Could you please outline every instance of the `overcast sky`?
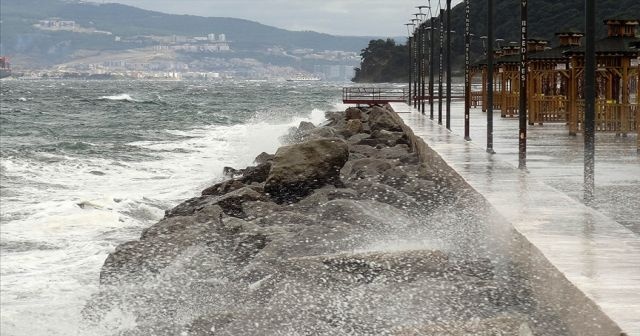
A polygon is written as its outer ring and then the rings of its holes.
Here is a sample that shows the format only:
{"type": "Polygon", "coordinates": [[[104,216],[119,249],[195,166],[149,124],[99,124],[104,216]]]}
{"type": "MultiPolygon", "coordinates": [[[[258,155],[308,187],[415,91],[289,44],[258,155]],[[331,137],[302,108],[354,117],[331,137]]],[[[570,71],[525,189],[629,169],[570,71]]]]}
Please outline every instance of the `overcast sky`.
{"type": "MultiPolygon", "coordinates": [[[[428,0],[113,0],[109,1],[93,0],[99,2],[117,2],[147,9],[170,13],[242,18],[282,28],[293,30],[308,30],[339,35],[380,36],[402,36],[407,34],[405,25],[412,14],[418,11],[415,6],[428,4],[428,0]]],[[[452,6],[461,2],[463,0],[452,0],[452,6]]],[[[438,0],[431,0],[433,7],[437,6],[438,0]]],[[[445,7],[445,0],[441,3],[445,7]]]]}

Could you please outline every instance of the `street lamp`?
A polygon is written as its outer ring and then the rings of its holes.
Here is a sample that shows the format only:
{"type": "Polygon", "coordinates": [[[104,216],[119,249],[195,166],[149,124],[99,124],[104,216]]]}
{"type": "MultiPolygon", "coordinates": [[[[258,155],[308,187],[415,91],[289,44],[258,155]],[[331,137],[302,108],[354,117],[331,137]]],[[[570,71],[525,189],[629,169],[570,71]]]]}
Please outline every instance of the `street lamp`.
{"type": "Polygon", "coordinates": [[[408,38],[407,45],[409,53],[409,80],[408,93],[409,105],[411,104],[412,94],[412,85],[413,77],[412,79],[413,65],[413,52],[412,37],[413,27],[416,25],[413,23],[406,23],[405,26],[407,26],[408,38]]]}
{"type": "MultiPolygon", "coordinates": [[[[418,92],[418,83],[419,65],[418,60],[420,56],[419,53],[419,45],[420,39],[419,30],[420,22],[421,20],[417,18],[419,14],[413,14],[417,17],[411,20],[414,24],[415,28],[414,29],[414,44],[413,42],[414,48],[414,75],[415,79],[413,84],[413,88],[414,96],[417,96],[418,92]]],[[[413,99],[413,103],[414,109],[418,107],[416,99],[413,99]]]]}

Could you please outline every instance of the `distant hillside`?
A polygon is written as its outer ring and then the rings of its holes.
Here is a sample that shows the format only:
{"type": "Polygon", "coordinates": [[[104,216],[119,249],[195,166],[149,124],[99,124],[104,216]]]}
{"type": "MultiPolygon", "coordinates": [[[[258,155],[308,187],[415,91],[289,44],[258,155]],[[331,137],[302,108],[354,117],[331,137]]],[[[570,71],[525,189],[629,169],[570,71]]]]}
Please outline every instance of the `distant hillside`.
{"type": "MultiPolygon", "coordinates": [[[[584,32],[584,0],[536,0],[529,2],[529,37],[548,39],[554,46],[557,42],[554,33],[572,28],[584,32]]],[[[506,44],[510,41],[518,41],[519,37],[520,17],[520,0],[496,0],[495,37],[504,39],[506,44]]],[[[605,37],[606,29],[603,23],[604,18],[620,17],[640,19],[640,0],[597,0],[597,25],[596,30],[600,37],[605,37]]],[[[455,64],[462,66],[464,49],[463,43],[464,23],[464,7],[461,3],[452,10],[452,17],[454,36],[453,55],[455,55],[455,64]]],[[[476,0],[471,2],[471,23],[472,31],[476,37],[486,35],[487,27],[487,0],[476,0]]],[[[482,52],[482,42],[476,39],[473,43],[473,49],[477,58],[482,52]]]]}
{"type": "MultiPolygon", "coordinates": [[[[529,37],[549,39],[551,47],[556,44],[555,33],[563,30],[572,29],[584,31],[584,0],[536,0],[529,3],[529,37]]],[[[368,48],[362,51],[363,61],[354,78],[355,82],[383,82],[393,80],[408,81],[408,71],[401,68],[408,68],[409,61],[408,53],[397,51],[406,49],[406,45],[398,45],[372,40],[368,48]]],[[[519,40],[520,16],[520,0],[496,0],[495,37],[502,39],[507,43],[519,40]]],[[[600,38],[606,36],[606,29],[603,23],[604,18],[620,17],[640,19],[640,0],[599,0],[597,4],[597,32],[600,38]]],[[[471,6],[471,29],[476,38],[472,42],[472,58],[477,59],[483,56],[483,47],[479,37],[487,34],[487,0],[474,0],[471,6]]],[[[452,23],[453,36],[452,55],[454,72],[461,73],[464,61],[464,5],[460,4],[452,9],[452,23]]]]}
{"type": "Polygon", "coordinates": [[[54,0],[2,0],[0,15],[2,21],[0,35],[0,45],[2,54],[42,55],[45,61],[50,63],[62,60],[78,49],[119,49],[127,47],[114,43],[113,36],[101,36],[93,34],[89,36],[68,32],[48,32],[35,29],[32,25],[41,19],[56,17],[67,20],[73,20],[83,26],[111,32],[115,35],[126,37],[138,35],[177,35],[200,36],[210,33],[223,33],[232,41],[235,49],[249,51],[271,46],[279,46],[285,48],[310,48],[318,50],[333,50],[358,51],[366,46],[369,38],[334,36],[322,33],[289,31],[246,20],[220,17],[207,18],[198,16],[166,14],[118,4],[100,4],[54,0]]]}

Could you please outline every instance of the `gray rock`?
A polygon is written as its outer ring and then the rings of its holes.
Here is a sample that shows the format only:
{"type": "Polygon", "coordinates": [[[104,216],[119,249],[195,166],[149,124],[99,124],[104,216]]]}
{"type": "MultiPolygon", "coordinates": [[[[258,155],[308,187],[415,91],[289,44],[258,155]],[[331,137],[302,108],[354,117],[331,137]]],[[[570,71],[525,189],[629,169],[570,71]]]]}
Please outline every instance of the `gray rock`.
{"type": "Polygon", "coordinates": [[[328,121],[327,126],[335,127],[338,128],[342,128],[346,125],[345,112],[325,112],[325,117],[328,121]]]}
{"type": "Polygon", "coordinates": [[[265,182],[268,176],[269,172],[271,168],[271,162],[267,161],[267,162],[261,164],[255,167],[247,167],[244,171],[240,180],[241,182],[246,184],[259,183],[265,182]]]}
{"type": "Polygon", "coordinates": [[[364,139],[370,138],[370,135],[365,133],[359,133],[361,134],[356,134],[348,138],[347,141],[350,145],[355,144],[359,142],[364,139]]]}
{"type": "Polygon", "coordinates": [[[234,217],[242,218],[246,217],[242,206],[244,202],[253,201],[268,201],[268,198],[264,195],[249,187],[245,187],[229,193],[218,198],[215,202],[217,204],[221,207],[225,214],[234,217]]]}
{"type": "Polygon", "coordinates": [[[223,170],[223,174],[225,177],[234,178],[234,177],[242,175],[244,171],[244,169],[236,169],[232,167],[224,167],[223,170]]]}
{"type": "Polygon", "coordinates": [[[403,132],[402,127],[399,120],[396,117],[393,112],[383,108],[379,107],[373,107],[369,114],[369,124],[372,131],[381,130],[385,130],[395,132],[403,132]]]}
{"type": "Polygon", "coordinates": [[[352,107],[350,107],[346,109],[345,114],[345,118],[347,121],[352,120],[359,120],[363,119],[364,114],[360,108],[352,107]]]}
{"type": "Polygon", "coordinates": [[[275,156],[273,154],[269,154],[265,152],[263,152],[257,156],[254,160],[254,162],[258,165],[260,165],[270,161],[272,161],[275,156]]]}
{"type": "Polygon", "coordinates": [[[353,160],[349,160],[345,165],[341,171],[343,177],[354,180],[356,179],[373,178],[377,178],[396,165],[393,161],[373,158],[362,158],[364,159],[353,160]]]}
{"type": "Polygon", "coordinates": [[[301,121],[299,125],[297,131],[297,132],[302,133],[308,132],[316,128],[316,127],[313,123],[305,121],[301,121]]]}
{"type": "Polygon", "coordinates": [[[307,141],[315,139],[331,138],[335,138],[337,134],[335,128],[328,126],[322,126],[324,127],[319,127],[307,132],[301,134],[299,138],[303,141],[307,141]]]}
{"type": "Polygon", "coordinates": [[[245,186],[241,181],[237,180],[228,180],[223,182],[216,184],[202,191],[201,194],[203,196],[219,196],[238,189],[245,187],[245,186]]]}
{"type": "Polygon", "coordinates": [[[343,134],[345,138],[349,138],[352,136],[362,132],[363,128],[363,124],[361,120],[359,119],[353,119],[348,121],[347,122],[343,134]]]}
{"type": "Polygon", "coordinates": [[[371,133],[371,138],[378,139],[384,141],[383,143],[390,147],[395,146],[399,144],[409,144],[408,138],[404,132],[394,132],[383,130],[376,130],[371,133]]]}
{"type": "Polygon", "coordinates": [[[339,172],[347,161],[349,156],[348,146],[342,139],[328,139],[313,140],[300,144],[282,147],[278,150],[274,159],[270,173],[265,185],[265,190],[276,202],[291,202],[296,201],[308,195],[313,190],[328,184],[334,184],[339,182],[339,172]]]}

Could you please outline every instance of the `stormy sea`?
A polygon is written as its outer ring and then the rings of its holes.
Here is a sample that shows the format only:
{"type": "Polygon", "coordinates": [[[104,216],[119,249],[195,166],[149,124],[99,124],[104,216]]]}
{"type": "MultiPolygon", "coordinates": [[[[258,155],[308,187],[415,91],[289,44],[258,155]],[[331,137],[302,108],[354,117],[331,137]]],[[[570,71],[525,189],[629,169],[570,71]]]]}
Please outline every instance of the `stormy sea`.
{"type": "Polygon", "coordinates": [[[262,151],[273,153],[280,144],[279,136],[302,121],[322,122],[325,111],[335,108],[340,98],[339,85],[324,83],[273,83],[242,81],[208,82],[82,81],[43,81],[4,81],[0,87],[1,243],[1,329],[3,335],[74,335],[82,322],[81,311],[88,297],[97,291],[99,271],[107,255],[123,242],[138,238],[142,229],[160,220],[165,211],[221,179],[224,166],[245,167],[262,151]]]}

